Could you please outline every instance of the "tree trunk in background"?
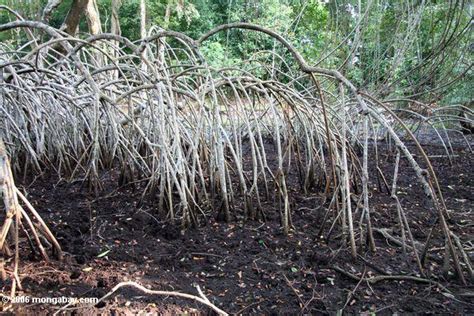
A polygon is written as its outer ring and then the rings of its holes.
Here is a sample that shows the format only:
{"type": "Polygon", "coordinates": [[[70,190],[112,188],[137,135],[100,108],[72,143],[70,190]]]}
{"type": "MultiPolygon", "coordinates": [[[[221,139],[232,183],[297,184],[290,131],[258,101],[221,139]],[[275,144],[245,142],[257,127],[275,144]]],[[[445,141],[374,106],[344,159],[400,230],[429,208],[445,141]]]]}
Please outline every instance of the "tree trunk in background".
{"type": "Polygon", "coordinates": [[[49,0],[43,11],[41,18],[43,20],[47,22],[48,21],[53,10],[54,10],[64,1],[62,0],[49,0]]]}
{"type": "Polygon", "coordinates": [[[77,33],[80,20],[83,14],[86,9],[88,2],[88,0],[73,0],[71,7],[60,29],[73,36],[77,33]]]}
{"type": "MultiPolygon", "coordinates": [[[[121,6],[121,0],[112,0],[111,5],[112,5],[111,20],[111,33],[117,35],[121,35],[121,31],[119,19],[119,10],[121,6]]],[[[119,72],[118,70],[114,70],[112,75],[115,80],[119,77],[119,72]]],[[[117,58],[118,54],[118,52],[113,48],[112,47],[113,50],[111,54],[115,58],[117,58]]],[[[120,44],[116,41],[112,41],[112,42],[114,46],[118,46],[120,44]]]]}
{"type": "Polygon", "coordinates": [[[86,16],[90,34],[95,35],[102,33],[102,31],[99,12],[96,0],[89,0],[86,9],[86,16]]]}
{"type": "Polygon", "coordinates": [[[145,0],[140,0],[140,31],[141,37],[142,39],[146,37],[147,36],[146,21],[146,4],[145,0]]]}
{"type": "Polygon", "coordinates": [[[119,10],[121,6],[122,5],[121,0],[112,0],[111,5],[112,5],[111,20],[111,33],[117,35],[121,35],[121,31],[119,19],[119,10]]]}
{"type": "Polygon", "coordinates": [[[361,0],[358,0],[357,9],[357,17],[354,22],[358,24],[355,30],[355,34],[348,62],[347,63],[347,69],[348,71],[354,68],[354,64],[356,60],[356,57],[358,57],[358,52],[359,48],[361,45],[361,22],[360,24],[359,22],[362,17],[362,12],[361,8],[362,4],[361,0]]]}
{"type": "MultiPolygon", "coordinates": [[[[140,0],[140,29],[141,39],[143,39],[147,37],[146,20],[146,4],[145,0],[140,0]]],[[[145,48],[141,54],[142,57],[147,57],[147,48],[145,48]]],[[[142,70],[146,72],[147,71],[147,67],[146,63],[142,62],[142,70]]]]}
{"type": "MultiPolygon", "coordinates": [[[[168,29],[170,20],[171,13],[171,9],[173,2],[172,0],[168,0],[165,12],[164,21],[162,27],[164,30],[168,29]]],[[[158,48],[159,56],[158,54],[160,63],[164,64],[165,55],[166,37],[162,37],[159,41],[159,50],[158,48]]]]}
{"type": "Polygon", "coordinates": [[[166,29],[168,29],[170,20],[171,13],[171,9],[173,2],[172,0],[168,0],[165,12],[163,28],[166,29]]]}
{"type": "MultiPolygon", "coordinates": [[[[100,16],[96,0],[88,0],[88,2],[85,13],[90,35],[97,35],[102,33],[102,29],[101,25],[100,16]]],[[[92,53],[93,58],[94,57],[92,62],[98,67],[101,67],[104,63],[104,55],[95,49],[92,53]]],[[[102,49],[106,46],[99,42],[95,45],[102,49]]]]}

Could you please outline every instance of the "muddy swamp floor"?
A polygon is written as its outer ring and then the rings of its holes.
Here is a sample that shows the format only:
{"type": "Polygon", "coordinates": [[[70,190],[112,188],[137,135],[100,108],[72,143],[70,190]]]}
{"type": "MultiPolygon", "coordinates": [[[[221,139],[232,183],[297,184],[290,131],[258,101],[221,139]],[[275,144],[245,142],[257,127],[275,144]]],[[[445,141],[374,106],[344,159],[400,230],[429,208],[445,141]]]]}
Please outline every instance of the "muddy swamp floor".
{"type": "MultiPolygon", "coordinates": [[[[126,187],[116,190],[117,169],[103,173],[104,192],[99,200],[78,182],[66,183],[53,175],[19,181],[18,186],[26,191],[29,199],[45,220],[58,239],[65,252],[64,260],[46,262],[31,254],[26,238],[22,238],[21,264],[20,268],[23,292],[16,294],[37,297],[101,297],[118,283],[126,280],[135,281],[151,289],[197,294],[195,286],[199,286],[212,303],[231,314],[336,314],[340,310],[349,313],[378,313],[382,314],[405,313],[474,314],[474,285],[463,286],[453,274],[440,276],[443,247],[441,232],[436,231],[429,258],[425,266],[428,278],[442,284],[449,292],[435,284],[404,280],[383,280],[375,283],[359,282],[347,274],[368,278],[381,275],[417,275],[416,263],[411,252],[404,255],[400,247],[379,233],[375,232],[377,250],[374,254],[364,249],[358,259],[352,259],[349,250],[341,245],[339,232],[335,230],[329,242],[318,235],[328,204],[322,205],[321,193],[302,194],[298,184],[289,182],[294,230],[287,236],[283,236],[279,222],[278,206],[274,200],[262,200],[267,221],[245,221],[237,216],[231,223],[223,223],[210,216],[198,229],[190,229],[184,234],[156,217],[156,203],[147,200],[139,206],[141,189],[126,187]]],[[[469,146],[458,136],[452,144],[455,157],[451,164],[439,142],[428,138],[423,143],[437,173],[451,218],[450,227],[462,240],[473,261],[474,223],[474,171],[469,146]]],[[[123,288],[97,306],[71,309],[67,313],[85,315],[97,313],[114,315],[131,314],[213,314],[208,308],[189,300],[144,294],[132,288],[123,288]]],[[[423,242],[436,219],[434,212],[425,209],[425,198],[406,159],[401,159],[398,193],[406,211],[415,238],[423,242]]],[[[396,207],[393,200],[372,176],[371,214],[374,227],[387,229],[393,235],[398,235],[396,207]]],[[[4,312],[41,314],[55,312],[60,306],[41,304],[3,304],[4,312]]],[[[380,168],[392,179],[394,156],[380,150],[380,168]]],[[[1,283],[2,291],[6,292],[9,284],[1,283]]],[[[466,138],[474,146],[472,135],[466,138]]],[[[331,223],[328,218],[325,236],[331,223]]],[[[411,149],[416,149],[412,143],[408,143],[411,149]]],[[[371,175],[376,171],[372,165],[371,175]]]]}

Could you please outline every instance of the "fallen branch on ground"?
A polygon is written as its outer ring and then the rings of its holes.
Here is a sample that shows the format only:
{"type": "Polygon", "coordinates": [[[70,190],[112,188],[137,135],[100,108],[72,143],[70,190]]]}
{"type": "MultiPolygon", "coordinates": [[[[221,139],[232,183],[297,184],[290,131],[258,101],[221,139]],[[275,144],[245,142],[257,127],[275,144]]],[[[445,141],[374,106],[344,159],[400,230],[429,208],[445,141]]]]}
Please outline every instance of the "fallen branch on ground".
{"type": "MultiPolygon", "coordinates": [[[[216,312],[220,315],[228,315],[227,313],[219,308],[209,301],[210,300],[206,297],[198,286],[197,287],[200,297],[189,294],[172,291],[168,291],[152,290],[145,287],[133,281],[126,281],[118,284],[109,292],[99,299],[95,305],[103,301],[109,297],[118,290],[123,287],[129,286],[137,289],[147,294],[153,295],[168,296],[174,296],[193,300],[198,302],[210,308],[216,312]]],[[[55,313],[54,315],[66,310],[71,304],[68,304],[55,313]]]]}
{"type": "Polygon", "coordinates": [[[332,269],[354,280],[359,281],[365,281],[371,284],[374,284],[381,281],[396,280],[404,280],[417,282],[422,283],[426,283],[434,285],[438,287],[442,290],[446,292],[451,294],[451,291],[444,286],[440,283],[432,280],[420,277],[413,276],[407,275],[385,275],[377,276],[366,278],[361,278],[337,266],[333,266],[332,269]]]}

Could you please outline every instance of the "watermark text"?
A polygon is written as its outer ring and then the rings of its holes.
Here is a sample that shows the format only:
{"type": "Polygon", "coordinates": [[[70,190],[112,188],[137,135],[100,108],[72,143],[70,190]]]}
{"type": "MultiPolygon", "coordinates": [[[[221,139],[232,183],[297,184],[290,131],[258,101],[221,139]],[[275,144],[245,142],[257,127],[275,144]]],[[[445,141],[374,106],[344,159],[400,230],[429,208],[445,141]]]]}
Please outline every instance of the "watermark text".
{"type": "Polygon", "coordinates": [[[2,303],[23,304],[36,304],[59,305],[78,305],[87,304],[93,305],[98,304],[99,298],[93,297],[69,297],[65,296],[53,297],[44,297],[22,296],[17,296],[10,298],[6,296],[2,296],[2,303]]]}

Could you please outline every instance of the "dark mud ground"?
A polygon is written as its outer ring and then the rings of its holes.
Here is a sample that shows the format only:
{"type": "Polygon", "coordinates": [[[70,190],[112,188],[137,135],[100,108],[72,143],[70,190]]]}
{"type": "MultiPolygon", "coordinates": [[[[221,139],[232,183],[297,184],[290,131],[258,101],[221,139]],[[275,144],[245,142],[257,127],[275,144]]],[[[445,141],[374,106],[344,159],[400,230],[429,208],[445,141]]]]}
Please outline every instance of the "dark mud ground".
{"type": "MultiPolygon", "coordinates": [[[[405,280],[391,280],[374,283],[358,282],[335,270],[339,268],[358,276],[372,277],[379,275],[418,275],[412,253],[404,255],[399,247],[376,232],[377,253],[361,251],[362,257],[352,260],[348,249],[341,247],[339,232],[335,231],[329,244],[317,236],[326,208],[321,205],[321,195],[317,193],[304,195],[297,184],[290,186],[290,190],[295,230],[286,238],[281,234],[276,202],[265,201],[266,223],[236,221],[226,224],[211,218],[201,228],[188,230],[184,235],[156,218],[156,208],[152,203],[136,206],[141,194],[128,188],[113,192],[114,172],[104,175],[105,198],[98,200],[78,183],[58,182],[55,177],[38,179],[32,184],[23,183],[29,198],[52,229],[65,251],[65,261],[44,262],[33,256],[24,237],[22,245],[21,277],[25,295],[37,297],[101,297],[120,281],[133,280],[151,289],[175,291],[197,294],[195,285],[199,285],[210,300],[229,313],[256,314],[334,314],[341,309],[350,313],[403,313],[474,314],[474,288],[472,281],[464,287],[453,274],[441,275],[443,245],[440,231],[436,229],[435,240],[431,247],[430,258],[425,266],[429,278],[443,284],[450,292],[435,285],[405,280]]],[[[455,141],[453,147],[455,157],[451,165],[440,145],[429,142],[425,147],[437,172],[446,202],[452,218],[451,227],[461,239],[473,261],[474,223],[473,211],[474,191],[474,172],[469,147],[461,141],[455,141]]],[[[184,314],[210,314],[209,309],[191,301],[172,297],[150,296],[130,288],[123,288],[97,307],[83,307],[70,312],[82,314],[184,314]]],[[[405,209],[415,238],[423,242],[436,218],[434,211],[426,210],[424,196],[406,159],[402,159],[398,193],[405,209]]],[[[374,165],[371,174],[373,179],[371,205],[373,226],[380,228],[394,227],[393,235],[398,235],[396,207],[386,192],[377,185],[374,165]]],[[[24,313],[54,312],[59,306],[24,304],[3,304],[3,310],[24,313]]],[[[381,146],[380,150],[380,167],[391,182],[394,158],[381,146]]],[[[7,293],[9,285],[2,283],[2,292],[7,293]]],[[[354,218],[361,217],[358,210],[354,218]]]]}

